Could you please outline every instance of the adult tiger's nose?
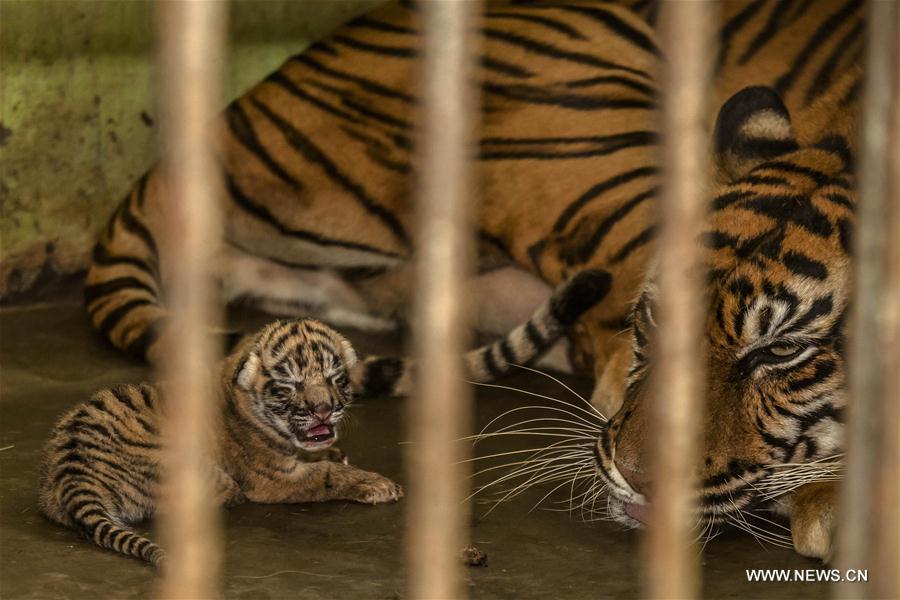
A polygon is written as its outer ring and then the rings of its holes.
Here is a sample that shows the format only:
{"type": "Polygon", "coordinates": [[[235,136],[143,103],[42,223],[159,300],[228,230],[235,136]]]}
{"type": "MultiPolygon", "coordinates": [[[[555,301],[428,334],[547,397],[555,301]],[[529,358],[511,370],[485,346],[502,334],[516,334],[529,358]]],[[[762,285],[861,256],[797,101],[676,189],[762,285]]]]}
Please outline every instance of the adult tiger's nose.
{"type": "Polygon", "coordinates": [[[619,472],[631,488],[636,492],[646,496],[650,486],[650,481],[644,472],[633,469],[625,466],[617,460],[613,461],[619,472]]]}

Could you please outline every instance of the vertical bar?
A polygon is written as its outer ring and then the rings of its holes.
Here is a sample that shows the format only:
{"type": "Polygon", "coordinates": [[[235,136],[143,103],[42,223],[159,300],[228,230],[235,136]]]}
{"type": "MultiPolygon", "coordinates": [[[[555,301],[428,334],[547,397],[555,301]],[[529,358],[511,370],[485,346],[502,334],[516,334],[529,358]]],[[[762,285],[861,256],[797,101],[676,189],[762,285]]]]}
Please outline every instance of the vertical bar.
{"type": "Polygon", "coordinates": [[[467,434],[470,425],[471,393],[467,386],[461,358],[468,326],[464,316],[463,286],[471,263],[471,244],[469,159],[472,153],[474,90],[472,79],[472,22],[480,2],[421,2],[425,47],[423,64],[422,165],[418,203],[416,246],[417,255],[414,348],[418,363],[416,387],[409,406],[412,445],[407,455],[410,487],[407,529],[407,563],[411,598],[464,598],[459,553],[464,544],[468,513],[462,482],[465,477],[461,445],[455,441],[467,434]]]}
{"type": "Polygon", "coordinates": [[[840,522],[838,529],[838,564],[840,569],[869,569],[869,586],[847,583],[838,587],[836,595],[841,598],[878,597],[900,598],[900,582],[898,578],[898,509],[898,412],[898,326],[900,262],[897,255],[900,234],[897,179],[898,173],[898,86],[898,6],[896,2],[874,1],[869,3],[868,34],[858,176],[859,199],[855,237],[855,292],[848,363],[850,400],[848,408],[846,473],[841,496],[840,522]]]}
{"type": "Polygon", "coordinates": [[[652,441],[649,451],[653,489],[645,551],[647,555],[646,595],[651,598],[695,598],[699,591],[697,553],[692,547],[695,500],[695,477],[705,368],[699,350],[702,346],[702,274],[698,269],[699,255],[696,241],[704,211],[708,177],[706,128],[708,95],[711,85],[712,5],[705,0],[694,2],[673,2],[664,4],[662,39],[667,60],[664,73],[663,156],[664,173],[659,240],[659,335],[656,362],[658,369],[653,382],[652,441]]]}
{"type": "Polygon", "coordinates": [[[163,165],[166,204],[162,211],[167,217],[162,249],[166,265],[172,335],[165,338],[163,373],[168,411],[160,536],[168,555],[160,594],[166,598],[210,598],[218,595],[219,548],[217,510],[212,503],[211,455],[216,417],[210,372],[218,353],[208,333],[209,325],[220,320],[210,276],[213,255],[222,226],[215,195],[221,187],[210,134],[220,98],[220,69],[224,48],[227,3],[160,0],[156,3],[163,116],[162,138],[166,154],[163,165]]]}
{"type": "Polygon", "coordinates": [[[885,379],[879,419],[883,429],[878,457],[879,472],[876,476],[875,514],[879,516],[875,535],[874,578],[873,596],[877,598],[900,598],[900,527],[900,63],[896,59],[900,54],[900,12],[895,4],[893,42],[894,49],[892,106],[889,124],[890,132],[887,155],[888,183],[886,201],[888,205],[887,226],[885,299],[883,307],[882,334],[880,351],[885,367],[885,379]]]}
{"type": "MultiPolygon", "coordinates": [[[[873,583],[873,596],[877,598],[900,598],[900,526],[900,63],[895,58],[892,99],[893,103],[889,123],[890,133],[886,155],[888,174],[887,194],[885,200],[888,205],[886,255],[886,276],[881,335],[880,353],[885,367],[883,392],[878,420],[883,428],[878,452],[874,514],[879,516],[874,538],[873,583]]],[[[894,57],[900,57],[900,16],[895,3],[894,18],[894,57]]]]}

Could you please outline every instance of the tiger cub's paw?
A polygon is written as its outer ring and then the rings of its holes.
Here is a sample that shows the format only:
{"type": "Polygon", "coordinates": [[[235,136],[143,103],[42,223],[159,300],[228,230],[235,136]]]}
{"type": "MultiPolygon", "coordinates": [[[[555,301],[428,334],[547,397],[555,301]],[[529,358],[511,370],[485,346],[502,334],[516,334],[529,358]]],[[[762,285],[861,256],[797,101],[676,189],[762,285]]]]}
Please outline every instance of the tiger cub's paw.
{"type": "Polygon", "coordinates": [[[339,448],[332,446],[325,451],[325,460],[332,462],[340,463],[345,465],[349,465],[349,460],[347,455],[339,448]]]}
{"type": "Polygon", "coordinates": [[[791,532],[795,550],[802,555],[819,559],[826,563],[830,562],[833,552],[833,543],[836,524],[835,520],[836,492],[834,485],[827,483],[812,483],[800,487],[793,495],[790,516],[791,532]]]}
{"type": "Polygon", "coordinates": [[[402,487],[391,480],[385,477],[373,473],[372,476],[356,484],[354,488],[353,500],[361,503],[374,504],[391,502],[395,502],[402,498],[404,494],[402,487]]]}
{"type": "Polygon", "coordinates": [[[304,462],[312,463],[317,462],[331,462],[340,463],[345,465],[349,465],[349,460],[346,454],[338,447],[332,446],[326,449],[313,451],[299,450],[298,454],[304,462]]]}

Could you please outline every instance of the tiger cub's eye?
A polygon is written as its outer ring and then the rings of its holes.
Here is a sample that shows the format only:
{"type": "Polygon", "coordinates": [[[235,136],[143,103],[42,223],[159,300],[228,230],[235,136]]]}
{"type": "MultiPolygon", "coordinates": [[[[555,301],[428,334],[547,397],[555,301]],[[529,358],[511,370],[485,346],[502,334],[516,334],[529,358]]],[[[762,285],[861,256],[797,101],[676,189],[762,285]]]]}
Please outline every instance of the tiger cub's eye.
{"type": "Polygon", "coordinates": [[[777,357],[784,358],[792,356],[798,353],[801,348],[797,345],[785,344],[787,345],[776,345],[768,348],[769,353],[777,357]]]}

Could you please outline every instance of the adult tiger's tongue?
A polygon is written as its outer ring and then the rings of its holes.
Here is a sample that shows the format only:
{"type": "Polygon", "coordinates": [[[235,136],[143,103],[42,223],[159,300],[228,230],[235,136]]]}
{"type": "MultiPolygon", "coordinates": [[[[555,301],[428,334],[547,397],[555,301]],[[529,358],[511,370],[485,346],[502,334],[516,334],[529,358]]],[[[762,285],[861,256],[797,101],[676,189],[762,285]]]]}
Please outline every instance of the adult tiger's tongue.
{"type": "Polygon", "coordinates": [[[328,425],[322,424],[305,431],[305,434],[308,439],[318,442],[326,440],[332,437],[332,429],[328,425]]]}

